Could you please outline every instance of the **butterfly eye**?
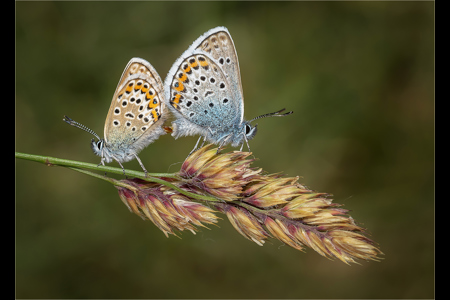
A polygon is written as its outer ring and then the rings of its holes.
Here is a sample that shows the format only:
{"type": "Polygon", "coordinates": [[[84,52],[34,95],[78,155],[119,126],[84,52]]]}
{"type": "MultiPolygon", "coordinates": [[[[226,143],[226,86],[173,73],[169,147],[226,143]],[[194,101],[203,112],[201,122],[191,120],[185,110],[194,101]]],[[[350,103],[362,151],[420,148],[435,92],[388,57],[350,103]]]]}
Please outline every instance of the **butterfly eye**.
{"type": "Polygon", "coordinates": [[[97,146],[99,150],[100,148],[100,151],[103,147],[103,141],[101,140],[97,142],[97,146]]]}
{"type": "Polygon", "coordinates": [[[252,126],[248,124],[246,124],[245,127],[245,135],[247,139],[248,140],[249,140],[253,139],[257,132],[257,124],[254,125],[256,126],[252,126]]]}

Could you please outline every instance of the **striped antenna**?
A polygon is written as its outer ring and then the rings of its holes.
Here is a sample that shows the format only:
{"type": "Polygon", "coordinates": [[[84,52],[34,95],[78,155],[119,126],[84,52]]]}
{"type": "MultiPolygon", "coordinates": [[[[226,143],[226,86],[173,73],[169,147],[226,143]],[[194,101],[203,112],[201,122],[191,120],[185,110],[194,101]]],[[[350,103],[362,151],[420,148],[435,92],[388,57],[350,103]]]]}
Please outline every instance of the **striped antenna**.
{"type": "Polygon", "coordinates": [[[285,111],[285,108],[284,108],[280,110],[279,111],[262,115],[259,116],[249,121],[250,122],[254,121],[255,120],[267,117],[283,117],[289,115],[293,113],[293,111],[288,112],[283,114],[279,114],[284,111],[285,111]]]}
{"type": "Polygon", "coordinates": [[[63,121],[64,121],[70,125],[76,127],[85,131],[93,135],[99,140],[101,140],[101,139],[94,131],[79,123],[73,120],[67,116],[64,116],[63,121]]]}

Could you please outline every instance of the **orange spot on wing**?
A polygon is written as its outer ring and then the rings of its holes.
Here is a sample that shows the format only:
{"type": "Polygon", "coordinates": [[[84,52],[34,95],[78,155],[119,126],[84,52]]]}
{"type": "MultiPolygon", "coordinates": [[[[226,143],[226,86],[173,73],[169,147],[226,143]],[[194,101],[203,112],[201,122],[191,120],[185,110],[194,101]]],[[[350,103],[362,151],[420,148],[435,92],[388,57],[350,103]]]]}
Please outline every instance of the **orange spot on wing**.
{"type": "Polygon", "coordinates": [[[154,98],[154,95],[150,95],[149,91],[147,91],[145,96],[146,98],[146,100],[150,100],[154,98]]]}
{"type": "Polygon", "coordinates": [[[140,90],[143,86],[142,87],[142,83],[138,84],[140,83],[136,84],[134,90],[136,91],[140,90]]]}
{"type": "Polygon", "coordinates": [[[151,111],[154,121],[156,122],[158,119],[159,118],[155,110],[153,110],[151,111]]]}
{"type": "Polygon", "coordinates": [[[179,78],[180,81],[185,82],[187,78],[187,76],[184,72],[181,78],[179,78]]]}
{"type": "Polygon", "coordinates": [[[195,63],[190,63],[190,66],[193,68],[197,67],[198,65],[197,61],[193,62],[195,63]]]}
{"type": "Polygon", "coordinates": [[[182,82],[179,80],[178,81],[178,87],[175,87],[175,90],[179,91],[183,91],[184,90],[184,86],[182,82]]]}
{"type": "Polygon", "coordinates": [[[180,94],[177,94],[173,100],[174,103],[178,104],[181,96],[180,94]]]}
{"type": "Polygon", "coordinates": [[[208,64],[209,63],[205,60],[206,61],[200,61],[200,65],[203,67],[207,66],[208,64]]]}
{"type": "Polygon", "coordinates": [[[148,105],[150,109],[151,108],[152,109],[158,106],[160,104],[158,102],[154,103],[154,101],[150,101],[148,105]]]}
{"type": "Polygon", "coordinates": [[[125,90],[128,94],[129,93],[131,92],[133,88],[133,84],[129,84],[126,88],[125,90]]]}

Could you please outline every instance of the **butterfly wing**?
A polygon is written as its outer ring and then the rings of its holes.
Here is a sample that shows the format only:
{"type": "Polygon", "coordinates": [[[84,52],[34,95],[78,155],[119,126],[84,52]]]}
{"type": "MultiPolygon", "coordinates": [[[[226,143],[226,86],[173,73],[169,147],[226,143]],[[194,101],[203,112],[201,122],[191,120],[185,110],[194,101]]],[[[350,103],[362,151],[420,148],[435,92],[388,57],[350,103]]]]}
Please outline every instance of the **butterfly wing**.
{"type": "Polygon", "coordinates": [[[196,40],[173,65],[165,81],[165,91],[167,104],[177,118],[173,123],[175,137],[199,134],[207,137],[211,142],[217,142],[233,130],[233,126],[241,123],[243,118],[243,102],[242,89],[236,52],[231,38],[225,27],[218,27],[209,31],[196,40]]]}
{"type": "Polygon", "coordinates": [[[160,136],[165,133],[161,126],[164,121],[164,111],[165,107],[162,81],[155,69],[145,60],[138,58],[133,58],[127,65],[122,75],[115,92],[109,109],[104,128],[105,140],[110,150],[114,152],[125,151],[128,153],[137,153],[160,136]]]}
{"type": "Polygon", "coordinates": [[[243,92],[241,80],[240,71],[237,53],[233,41],[226,27],[217,27],[208,31],[194,42],[191,47],[195,47],[196,51],[201,51],[208,55],[222,70],[228,81],[230,90],[234,92],[233,99],[239,107],[240,117],[240,121],[243,121],[244,108],[243,97],[243,92]]]}

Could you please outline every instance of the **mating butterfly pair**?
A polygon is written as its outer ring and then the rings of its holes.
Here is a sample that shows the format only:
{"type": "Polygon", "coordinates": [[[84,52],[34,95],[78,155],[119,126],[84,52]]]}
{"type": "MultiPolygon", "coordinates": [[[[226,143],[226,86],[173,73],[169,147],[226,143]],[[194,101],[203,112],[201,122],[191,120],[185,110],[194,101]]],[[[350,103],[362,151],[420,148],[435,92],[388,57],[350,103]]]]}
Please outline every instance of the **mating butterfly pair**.
{"type": "Polygon", "coordinates": [[[105,123],[103,140],[90,129],[66,116],[62,119],[69,124],[93,134],[98,140],[92,139],[91,146],[95,154],[101,157],[100,165],[116,160],[123,169],[122,163],[136,158],[146,174],[148,172],[137,155],[140,151],[166,132],[162,126],[168,115],[166,105],[176,118],[172,123],[172,135],[176,138],[183,136],[201,135],[193,150],[195,150],[202,137],[206,141],[220,145],[218,149],[227,144],[243,147],[244,142],[248,145],[248,141],[254,137],[258,128],[249,124],[255,119],[272,116],[286,116],[293,112],[281,114],[282,110],[260,116],[249,121],[244,120],[244,101],[238,59],[232,39],[226,27],[217,27],[208,31],[197,39],[174,63],[165,80],[164,84],[156,71],[145,59],[133,58],[127,65],[116,88],[105,123]]]}

